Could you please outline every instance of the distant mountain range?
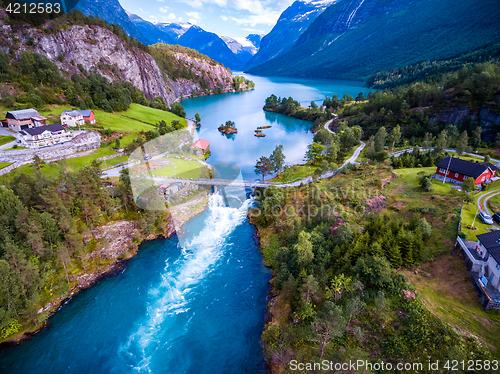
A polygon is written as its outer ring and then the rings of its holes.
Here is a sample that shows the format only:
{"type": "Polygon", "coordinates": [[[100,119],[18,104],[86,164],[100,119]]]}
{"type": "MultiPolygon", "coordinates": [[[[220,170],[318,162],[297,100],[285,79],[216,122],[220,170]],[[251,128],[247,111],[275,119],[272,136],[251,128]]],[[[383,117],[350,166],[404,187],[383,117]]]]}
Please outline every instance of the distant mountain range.
{"type": "MultiPolygon", "coordinates": [[[[162,43],[171,44],[178,44],[182,46],[194,49],[206,55],[232,69],[241,69],[248,60],[256,53],[258,49],[249,38],[240,41],[227,37],[220,37],[216,34],[204,30],[198,26],[187,23],[151,23],[134,14],[128,13],[129,19],[148,41],[148,44],[162,43]]],[[[260,36],[253,34],[248,36],[255,42],[260,44],[260,36]]]]}
{"type": "Polygon", "coordinates": [[[282,13],[273,29],[266,35],[262,39],[259,51],[249,61],[245,66],[246,70],[264,63],[286,52],[292,48],[302,34],[308,27],[326,8],[338,0],[318,0],[314,1],[300,0],[295,2],[282,13]]]}
{"type": "Polygon", "coordinates": [[[88,15],[93,15],[112,23],[118,24],[130,35],[147,44],[163,43],[176,44],[194,49],[234,70],[245,70],[252,74],[263,75],[350,79],[365,79],[378,72],[429,60],[438,60],[469,52],[481,46],[500,41],[500,1],[496,0],[439,0],[297,0],[284,11],[271,31],[265,36],[252,34],[240,39],[220,36],[188,23],[151,23],[134,14],[127,13],[117,0],[80,0],[77,9],[88,15]]]}
{"type": "MultiPolygon", "coordinates": [[[[496,0],[460,0],[340,0],[333,3],[313,20],[289,51],[248,70],[251,73],[261,75],[356,79],[365,79],[369,76],[381,71],[422,61],[443,59],[473,50],[481,46],[500,40],[500,2],[496,0]]],[[[263,38],[261,49],[254,59],[263,52],[268,35],[263,38]]],[[[290,10],[296,2],[282,14],[290,10]]]]}

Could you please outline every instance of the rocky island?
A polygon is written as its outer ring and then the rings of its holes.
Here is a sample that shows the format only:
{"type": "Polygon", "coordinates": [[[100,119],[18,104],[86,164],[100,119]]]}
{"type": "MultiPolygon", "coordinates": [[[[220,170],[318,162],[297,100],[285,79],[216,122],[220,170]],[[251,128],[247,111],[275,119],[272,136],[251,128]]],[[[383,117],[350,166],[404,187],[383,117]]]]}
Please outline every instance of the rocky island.
{"type": "Polygon", "coordinates": [[[225,121],[227,122],[223,125],[219,126],[218,131],[224,134],[228,135],[235,134],[238,132],[233,121],[225,121]]]}

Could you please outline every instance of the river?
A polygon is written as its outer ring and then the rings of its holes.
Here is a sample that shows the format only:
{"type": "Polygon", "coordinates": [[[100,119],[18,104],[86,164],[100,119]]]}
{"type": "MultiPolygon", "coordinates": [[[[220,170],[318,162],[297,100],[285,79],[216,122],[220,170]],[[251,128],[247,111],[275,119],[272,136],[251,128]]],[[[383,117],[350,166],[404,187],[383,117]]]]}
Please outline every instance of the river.
{"type": "MultiPolygon", "coordinates": [[[[253,202],[242,188],[227,194],[232,197],[230,207],[219,194],[211,196],[208,209],[184,225],[182,233],[167,240],[157,240],[143,244],[137,256],[129,261],[124,271],[103,280],[90,289],[83,291],[69,302],[52,318],[48,328],[17,348],[0,352],[0,373],[163,373],[173,374],[190,373],[265,373],[266,367],[260,340],[269,289],[270,271],[263,264],[257,240],[253,236],[254,228],[248,222],[246,212],[253,202]]],[[[291,96],[304,104],[314,100],[320,101],[327,95],[348,93],[354,96],[366,91],[359,82],[314,81],[246,76],[255,82],[257,88],[253,91],[196,98],[182,101],[189,118],[198,112],[203,120],[198,136],[211,142],[211,162],[230,162],[239,165],[245,178],[256,178],[253,168],[256,159],[263,155],[269,155],[277,144],[283,144],[288,163],[300,161],[312,136],[309,123],[281,115],[261,111],[265,98],[273,93],[279,96],[291,96]],[[235,121],[239,131],[231,140],[219,134],[216,128],[227,120],[235,121]],[[266,138],[254,138],[255,127],[271,125],[266,138]]]]}

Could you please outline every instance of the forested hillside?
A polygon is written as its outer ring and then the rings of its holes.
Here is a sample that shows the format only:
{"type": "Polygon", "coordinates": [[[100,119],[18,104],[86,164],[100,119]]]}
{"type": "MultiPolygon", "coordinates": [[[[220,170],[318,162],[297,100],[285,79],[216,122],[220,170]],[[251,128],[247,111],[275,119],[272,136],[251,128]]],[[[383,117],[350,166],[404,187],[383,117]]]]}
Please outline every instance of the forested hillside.
{"type": "Polygon", "coordinates": [[[0,332],[2,340],[27,328],[31,329],[41,326],[51,309],[38,314],[38,309],[54,299],[67,296],[70,289],[92,281],[94,272],[99,274],[118,258],[127,258],[135,251],[142,238],[152,234],[166,235],[168,223],[167,213],[159,211],[138,211],[134,204],[128,174],[123,174],[117,188],[106,188],[97,162],[76,172],[68,172],[64,167],[64,161],[60,161],[62,170],[66,170],[55,178],[49,179],[42,173],[43,166],[41,162],[33,164],[34,175],[17,174],[6,187],[0,188],[0,332]],[[113,232],[113,226],[122,237],[114,239],[125,242],[122,246],[109,242],[106,236],[113,232]],[[97,227],[104,224],[111,225],[103,235],[97,227]],[[125,211],[114,211],[120,204],[124,204],[125,211]],[[80,277],[84,273],[90,278],[80,277]]]}
{"type": "MultiPolygon", "coordinates": [[[[164,109],[181,96],[213,92],[215,88],[219,90],[232,90],[233,79],[230,71],[212,60],[208,65],[209,58],[186,48],[169,53],[169,70],[161,69],[155,59],[148,53],[150,48],[130,37],[117,25],[110,25],[98,18],[85,16],[76,10],[53,20],[46,20],[21,16],[12,19],[0,8],[0,25],[5,32],[0,35],[0,79],[7,84],[0,85],[0,94],[6,106],[13,107],[13,95],[21,107],[39,107],[45,104],[68,103],[83,109],[126,110],[131,101],[164,109]]],[[[155,47],[154,55],[165,69],[165,55],[157,53],[163,47],[155,47]]]]}
{"type": "Polygon", "coordinates": [[[479,48],[471,52],[458,55],[454,58],[435,61],[427,61],[403,67],[395,68],[388,71],[379,72],[367,80],[367,86],[379,89],[395,87],[419,81],[432,82],[439,83],[445,73],[456,71],[465,67],[470,68],[473,64],[490,61],[498,62],[500,58],[500,43],[493,43],[493,44],[479,48]]]}

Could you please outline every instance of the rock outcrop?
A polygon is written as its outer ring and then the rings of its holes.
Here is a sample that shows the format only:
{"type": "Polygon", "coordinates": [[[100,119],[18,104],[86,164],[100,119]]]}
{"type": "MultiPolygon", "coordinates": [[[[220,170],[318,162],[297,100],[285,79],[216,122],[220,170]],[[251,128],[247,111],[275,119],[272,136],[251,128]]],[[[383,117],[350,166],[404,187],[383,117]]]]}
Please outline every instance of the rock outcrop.
{"type": "MultiPolygon", "coordinates": [[[[28,50],[45,56],[57,65],[61,72],[69,74],[80,73],[79,65],[88,71],[93,70],[104,76],[111,82],[120,80],[129,82],[142,91],[149,100],[159,96],[169,105],[182,95],[186,96],[205,92],[199,83],[185,79],[173,80],[162,72],[155,59],[149,54],[136,47],[130,46],[111,31],[106,28],[95,26],[70,26],[51,34],[27,24],[9,25],[5,19],[7,15],[4,10],[0,10],[0,49],[7,54],[11,49],[17,59],[22,51],[28,50]]],[[[230,71],[219,64],[210,65],[207,61],[178,53],[175,58],[186,67],[190,69],[197,75],[203,74],[210,83],[210,87],[229,91],[232,87],[233,78],[230,71]]]]}

